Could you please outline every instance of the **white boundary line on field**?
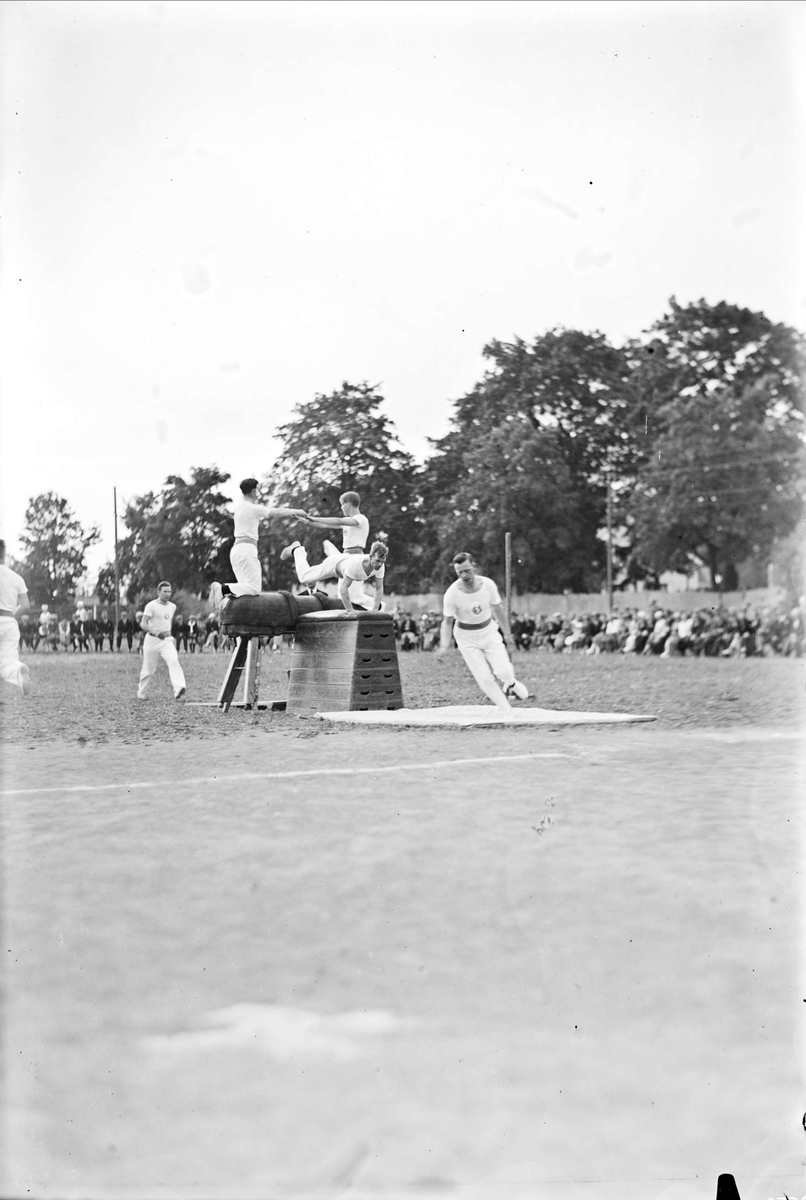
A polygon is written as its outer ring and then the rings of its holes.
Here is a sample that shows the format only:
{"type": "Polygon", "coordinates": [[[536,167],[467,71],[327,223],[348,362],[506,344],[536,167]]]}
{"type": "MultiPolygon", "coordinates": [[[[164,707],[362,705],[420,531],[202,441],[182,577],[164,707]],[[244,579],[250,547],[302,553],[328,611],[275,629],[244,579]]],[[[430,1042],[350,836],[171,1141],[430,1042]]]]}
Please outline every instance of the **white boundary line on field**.
{"type": "Polygon", "coordinates": [[[499,764],[550,758],[570,758],[569,754],[548,752],[507,756],[472,758],[411,764],[407,763],[376,767],[323,768],[234,775],[228,774],[192,778],[104,784],[5,790],[0,792],[0,796],[4,797],[53,793],[58,794],[160,788],[220,783],[233,784],[246,781],[343,776],[376,775],[395,772],[416,771],[427,771],[445,768],[473,765],[499,764]]]}

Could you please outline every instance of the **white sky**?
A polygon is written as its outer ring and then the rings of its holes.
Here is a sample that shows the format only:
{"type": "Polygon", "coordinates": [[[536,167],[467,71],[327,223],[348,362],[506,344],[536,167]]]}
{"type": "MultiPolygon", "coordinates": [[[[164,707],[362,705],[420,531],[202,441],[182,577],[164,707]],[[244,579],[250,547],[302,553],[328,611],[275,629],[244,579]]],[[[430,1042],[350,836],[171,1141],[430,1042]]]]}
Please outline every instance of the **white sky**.
{"type": "Polygon", "coordinates": [[[295,405],[348,381],[379,383],[403,444],[419,458],[446,431],[452,403],[482,376],[481,347],[492,338],[532,337],[556,325],[601,331],[619,343],[663,314],[669,297],[739,303],[803,329],[806,324],[803,218],[806,102],[795,72],[806,52],[804,6],[786,3],[648,3],[366,2],[36,2],[5,1],[0,10],[2,272],[0,276],[2,451],[1,527],[13,554],[29,498],[51,488],[67,498],[82,523],[100,523],[105,541],[91,559],[96,569],[113,551],[112,503],[160,486],[167,475],[214,463],[235,478],[266,471],[274,458],[273,432],[295,405]]]}

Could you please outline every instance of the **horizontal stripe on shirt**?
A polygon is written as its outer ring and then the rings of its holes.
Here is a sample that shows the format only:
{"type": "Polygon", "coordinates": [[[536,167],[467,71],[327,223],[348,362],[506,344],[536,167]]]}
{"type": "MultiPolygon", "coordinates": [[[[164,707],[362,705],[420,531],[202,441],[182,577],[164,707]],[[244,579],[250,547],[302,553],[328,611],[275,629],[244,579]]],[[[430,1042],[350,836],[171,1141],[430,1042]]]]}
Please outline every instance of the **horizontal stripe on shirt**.
{"type": "Polygon", "coordinates": [[[467,630],[477,630],[482,629],[491,624],[492,618],[488,618],[487,620],[478,624],[469,624],[458,621],[456,623],[459,628],[467,630]]]}

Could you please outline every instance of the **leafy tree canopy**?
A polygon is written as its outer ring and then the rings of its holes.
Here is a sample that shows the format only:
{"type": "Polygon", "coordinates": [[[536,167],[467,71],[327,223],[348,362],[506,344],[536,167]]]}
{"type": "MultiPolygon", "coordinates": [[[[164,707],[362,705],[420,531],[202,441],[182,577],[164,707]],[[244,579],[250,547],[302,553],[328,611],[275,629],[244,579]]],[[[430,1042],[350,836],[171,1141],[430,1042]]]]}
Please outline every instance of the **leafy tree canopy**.
{"type": "Polygon", "coordinates": [[[773,416],[776,406],[766,378],[743,388],[735,384],[682,394],[666,403],[665,429],[653,439],[652,454],[640,474],[627,506],[634,539],[634,552],[644,564],[659,572],[668,569],[687,571],[699,560],[709,567],[714,587],[735,588],[739,563],[792,530],[804,511],[804,449],[798,422],[773,416]]]}
{"type": "MultiPolygon", "coordinates": [[[[393,424],[380,410],[384,400],[376,385],[343,383],[340,389],[328,395],[317,394],[313,400],[296,406],[294,419],[276,431],[283,447],[265,482],[274,503],[305,508],[314,515],[340,516],[339,496],[346,491],[355,491],[361,496],[361,510],[369,517],[371,538],[387,539],[391,551],[386,574],[388,589],[403,590],[411,579],[410,557],[419,538],[414,487],[415,465],[412,456],[400,446],[393,424]]],[[[275,557],[288,535],[310,542],[320,540],[321,531],[273,522],[262,530],[261,545],[275,557]]],[[[330,538],[340,545],[339,530],[334,530],[330,538]]],[[[274,575],[276,564],[269,567],[274,575]]]]}
{"type": "Polygon", "coordinates": [[[163,578],[170,580],[174,588],[183,588],[194,595],[202,595],[216,577],[228,578],[231,572],[227,559],[233,536],[233,521],[230,511],[230,501],[218,488],[231,477],[214,466],[191,468],[188,481],[178,474],[169,476],[160,492],[135,497],[125,506],[124,523],[130,532],[119,544],[119,559],[128,599],[151,589],[163,578]]]}
{"type": "Polygon", "coordinates": [[[596,481],[605,460],[630,461],[635,436],[634,401],[629,363],[623,351],[611,345],[604,335],[556,328],[535,338],[531,345],[519,338],[511,343],[492,341],[482,352],[492,364],[473,391],[456,402],[452,428],[446,437],[433,443],[438,450],[448,454],[455,449],[464,450],[471,441],[503,422],[523,418],[535,428],[555,428],[558,435],[558,446],[572,474],[596,481]]]}
{"type": "Polygon", "coordinates": [[[764,314],[722,302],[712,306],[702,300],[683,306],[671,297],[668,311],[640,338],[627,346],[647,449],[656,433],[661,433],[677,414],[677,398],[705,398],[715,390],[730,385],[735,394],[751,394],[765,407],[761,416],[801,428],[805,402],[804,373],[806,365],[806,338],[794,328],[771,322],[764,314]]]}
{"type": "Polygon", "coordinates": [[[32,603],[46,603],[56,607],[74,599],[78,583],[86,570],[86,550],[100,540],[100,531],[94,526],[87,531],[74,515],[67,501],[52,491],[31,498],[25,514],[25,527],[20,537],[23,555],[18,568],[26,581],[32,603]]]}
{"type": "Polygon", "coordinates": [[[491,429],[486,439],[477,439],[463,456],[464,469],[447,502],[435,508],[436,544],[440,550],[434,573],[441,583],[452,582],[451,559],[461,549],[473,554],[483,571],[502,582],[505,568],[505,532],[512,532],[513,580],[518,591],[587,590],[598,559],[603,560],[604,548],[595,539],[595,522],[591,520],[589,496],[576,485],[562,451],[562,439],[558,430],[535,427],[522,415],[491,429]]]}

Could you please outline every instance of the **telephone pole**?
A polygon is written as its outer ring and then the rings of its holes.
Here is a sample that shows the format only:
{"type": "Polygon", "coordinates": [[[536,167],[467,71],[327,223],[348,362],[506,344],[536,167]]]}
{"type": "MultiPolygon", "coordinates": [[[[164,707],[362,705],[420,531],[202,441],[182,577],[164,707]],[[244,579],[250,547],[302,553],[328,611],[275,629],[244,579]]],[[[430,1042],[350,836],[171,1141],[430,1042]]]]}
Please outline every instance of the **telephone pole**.
{"type": "Polygon", "coordinates": [[[607,582],[608,612],[612,612],[613,602],[613,581],[612,558],[612,508],[611,465],[608,461],[606,469],[606,480],[607,484],[606,503],[607,535],[607,582]]]}
{"type": "Polygon", "coordinates": [[[505,607],[507,624],[507,628],[511,630],[511,589],[512,585],[511,564],[511,532],[505,532],[505,596],[506,600],[505,607]]]}
{"type": "Polygon", "coordinates": [[[120,617],[119,612],[120,587],[119,574],[118,545],[117,497],[116,487],[113,490],[114,518],[114,539],[115,555],[114,559],[115,579],[115,636],[117,636],[118,626],[120,617]]]}

